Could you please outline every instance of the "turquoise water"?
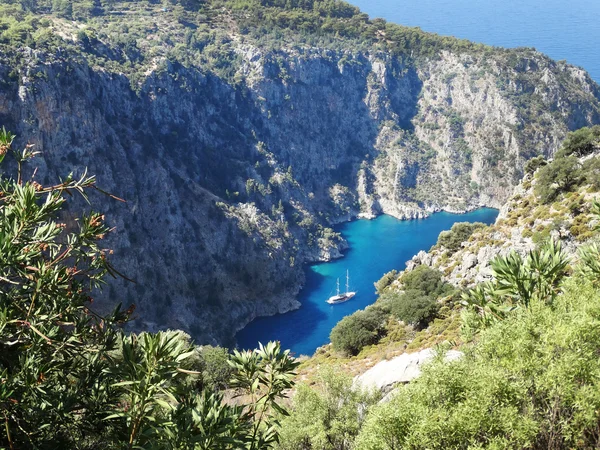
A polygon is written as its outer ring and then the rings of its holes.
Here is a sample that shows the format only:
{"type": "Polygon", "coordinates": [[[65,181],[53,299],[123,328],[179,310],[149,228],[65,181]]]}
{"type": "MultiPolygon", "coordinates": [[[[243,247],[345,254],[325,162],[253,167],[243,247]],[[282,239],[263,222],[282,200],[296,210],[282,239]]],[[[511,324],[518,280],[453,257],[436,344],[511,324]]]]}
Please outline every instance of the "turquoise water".
{"type": "Polygon", "coordinates": [[[485,208],[461,215],[442,212],[421,220],[401,221],[389,216],[381,216],[374,220],[357,220],[338,227],[351,246],[342,259],[313,265],[306,268],[306,283],[299,297],[302,307],[289,313],[255,320],[236,335],[240,348],[255,348],[259,341],[264,343],[270,340],[279,340],[284,348],[290,348],[296,355],[313,354],[316,348],[329,342],[330,331],[343,317],[374,302],[376,298],[373,284],[385,273],[393,269],[403,270],[406,261],[421,250],[427,250],[435,243],[440,232],[451,228],[452,224],[463,221],[493,223],[499,212],[494,209],[485,208]],[[330,305],[324,302],[335,293],[336,278],[340,278],[342,290],[347,269],[350,273],[350,288],[358,294],[350,301],[336,305],[330,305]]]}
{"type": "Polygon", "coordinates": [[[600,0],[414,0],[348,0],[373,18],[380,17],[392,22],[409,26],[417,26],[424,30],[444,35],[448,35],[496,46],[509,47],[533,47],[557,60],[564,59],[587,70],[596,81],[600,81],[600,57],[598,51],[600,40],[600,0]]]}

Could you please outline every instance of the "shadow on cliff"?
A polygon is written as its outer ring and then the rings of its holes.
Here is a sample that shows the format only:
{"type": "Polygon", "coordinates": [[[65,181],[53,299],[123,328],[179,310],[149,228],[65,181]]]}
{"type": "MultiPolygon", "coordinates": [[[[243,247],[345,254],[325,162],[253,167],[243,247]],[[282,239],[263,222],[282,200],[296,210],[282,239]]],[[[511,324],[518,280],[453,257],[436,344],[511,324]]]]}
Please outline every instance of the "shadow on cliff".
{"type": "MultiPolygon", "coordinates": [[[[42,154],[38,175],[44,182],[57,179],[72,170],[77,173],[88,167],[105,189],[127,199],[128,204],[96,203],[117,228],[107,244],[115,249],[114,263],[138,284],[134,285],[116,279],[97,299],[106,306],[120,302],[137,304],[139,316],[159,327],[178,326],[190,330],[190,320],[204,325],[193,334],[201,341],[224,340],[239,320],[251,313],[256,303],[268,298],[276,306],[276,296],[303,281],[300,263],[293,268],[270,260],[268,247],[239,245],[244,233],[227,233],[229,220],[213,208],[216,201],[255,203],[267,213],[279,199],[299,201],[310,192],[320,193],[316,198],[328,199],[328,188],[338,182],[353,189],[361,162],[378,154],[375,148],[380,123],[389,119],[409,128],[416,111],[421,84],[414,69],[403,67],[393,60],[387,63],[382,84],[368,82],[373,65],[362,55],[353,62],[345,65],[339,59],[309,58],[295,71],[285,62],[292,79],[284,83],[278,70],[255,86],[233,85],[215,75],[173,64],[149,76],[141,86],[132,86],[125,75],[96,71],[83,63],[63,62],[41,66],[45,76],[33,78],[22,100],[15,82],[4,92],[7,108],[0,108],[0,119],[24,139],[32,139],[42,154]],[[261,141],[276,158],[279,171],[291,167],[298,186],[290,184],[268,196],[246,196],[246,180],[261,177],[265,186],[275,171],[267,157],[256,150],[261,141]],[[211,298],[199,288],[199,281],[216,273],[224,274],[211,298]],[[244,305],[228,302],[228,297],[246,300],[244,305]],[[221,311],[227,311],[230,317],[221,317],[221,311]],[[231,192],[240,196],[228,198],[231,192]]],[[[304,206],[316,215],[329,214],[327,202],[305,202],[304,206]]],[[[307,302],[304,307],[315,324],[325,319],[324,314],[307,302]]]]}
{"type": "Polygon", "coordinates": [[[342,53],[321,57],[279,59],[277,64],[267,60],[263,79],[248,90],[248,95],[253,101],[253,114],[257,134],[285,167],[292,166],[295,178],[307,189],[317,193],[337,183],[356,189],[357,175],[363,161],[375,158],[379,153],[376,147],[379,131],[384,123],[391,122],[408,131],[415,129],[412,121],[418,112],[418,103],[423,84],[414,67],[405,65],[395,58],[375,59],[359,54],[353,56],[342,53]]]}
{"type": "Polygon", "coordinates": [[[418,113],[418,107],[419,97],[423,87],[423,83],[414,67],[402,65],[398,60],[394,59],[390,62],[386,75],[390,104],[390,114],[401,128],[408,131],[414,131],[414,125],[413,120],[418,113]]]}

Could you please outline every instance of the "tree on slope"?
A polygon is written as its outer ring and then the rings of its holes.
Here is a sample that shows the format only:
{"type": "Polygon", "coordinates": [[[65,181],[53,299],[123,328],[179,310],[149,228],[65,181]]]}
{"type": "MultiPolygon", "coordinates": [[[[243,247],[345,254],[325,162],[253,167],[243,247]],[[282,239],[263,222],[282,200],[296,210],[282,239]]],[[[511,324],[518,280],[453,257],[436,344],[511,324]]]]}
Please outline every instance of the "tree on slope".
{"type": "Polygon", "coordinates": [[[54,186],[43,186],[33,180],[23,181],[22,166],[35,155],[31,145],[19,151],[13,148],[14,136],[2,129],[0,133],[0,164],[8,154],[16,159],[16,176],[0,175],[0,447],[11,449],[101,448],[222,449],[269,449],[278,441],[278,425],[275,416],[286,412],[278,403],[292,385],[293,372],[297,364],[275,342],[254,351],[238,352],[229,357],[236,391],[241,399],[237,406],[225,403],[221,392],[201,390],[199,352],[184,333],[174,331],[125,335],[118,326],[126,321],[130,312],[117,307],[111,315],[103,316],[93,312],[92,290],[100,286],[107,275],[119,276],[106,257],[112,252],[99,244],[109,231],[102,214],[93,211],[67,223],[61,222],[61,211],[69,194],[78,193],[86,197],[88,190],[96,189],[95,178],[85,173],[78,178],[71,175],[54,186]]]}

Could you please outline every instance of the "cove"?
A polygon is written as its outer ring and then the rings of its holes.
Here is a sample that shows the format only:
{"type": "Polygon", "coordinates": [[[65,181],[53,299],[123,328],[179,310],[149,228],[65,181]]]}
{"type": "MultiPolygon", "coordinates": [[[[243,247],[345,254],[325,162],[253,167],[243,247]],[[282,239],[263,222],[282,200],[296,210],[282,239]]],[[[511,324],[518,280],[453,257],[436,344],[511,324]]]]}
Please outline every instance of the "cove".
{"type": "Polygon", "coordinates": [[[426,31],[470,40],[495,46],[510,47],[533,47],[557,60],[565,59],[570,63],[580,66],[587,70],[596,81],[600,83],[600,58],[598,58],[600,4],[599,0],[477,0],[348,0],[373,18],[380,17],[391,22],[407,26],[417,26],[426,31]]]}
{"type": "Polygon", "coordinates": [[[421,250],[427,250],[436,243],[439,232],[450,229],[455,222],[474,222],[493,223],[498,215],[498,209],[483,208],[465,214],[437,213],[426,219],[401,221],[390,216],[383,215],[373,220],[358,220],[335,227],[348,240],[349,248],[342,259],[306,266],[306,282],[298,297],[302,305],[300,309],[284,314],[256,319],[236,335],[239,348],[255,348],[259,342],[265,343],[271,340],[279,340],[284,348],[290,348],[295,355],[312,355],[317,348],[329,342],[330,331],[342,318],[373,303],[376,299],[374,284],[385,272],[404,269],[405,263],[421,250]],[[350,289],[357,292],[355,297],[345,303],[330,305],[325,302],[334,292],[338,276],[343,290],[346,270],[350,272],[350,289]]]}

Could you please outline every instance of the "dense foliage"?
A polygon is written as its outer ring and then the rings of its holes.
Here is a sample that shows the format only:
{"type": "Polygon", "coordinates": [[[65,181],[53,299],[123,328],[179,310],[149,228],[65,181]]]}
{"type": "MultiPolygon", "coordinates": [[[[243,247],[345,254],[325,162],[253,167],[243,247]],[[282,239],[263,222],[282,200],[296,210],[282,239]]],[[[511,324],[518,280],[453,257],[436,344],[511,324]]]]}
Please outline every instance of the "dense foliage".
{"type": "MultiPolygon", "coordinates": [[[[49,24],[36,23],[39,14],[50,14],[63,19],[73,19],[88,23],[93,30],[95,23],[120,21],[122,15],[135,8],[143,15],[150,11],[167,16],[189,28],[187,42],[201,48],[211,44],[215,36],[203,27],[209,17],[222,19],[223,14],[236,21],[241,33],[265,43],[284,40],[294,41],[315,39],[321,44],[335,45],[335,40],[344,39],[379,46],[383,50],[410,57],[417,56],[408,50],[429,56],[435,55],[442,49],[452,49],[457,51],[483,49],[484,45],[474,44],[465,40],[428,34],[417,28],[410,28],[388,23],[381,19],[371,20],[357,8],[341,0],[282,1],[260,0],[172,0],[164,5],[150,1],[74,0],[17,0],[3,0],[3,10],[10,19],[4,22],[5,31],[1,36],[5,42],[36,44],[40,43],[39,29],[48,31],[49,24]],[[193,31],[197,25],[202,26],[197,32],[193,31]],[[12,21],[18,20],[20,25],[12,21]]],[[[129,45],[134,54],[138,46],[137,38],[143,38],[128,30],[124,30],[129,36],[121,44],[123,49],[129,45]]],[[[87,46],[91,43],[88,35],[87,46]]]]}
{"type": "Polygon", "coordinates": [[[600,124],[592,127],[584,127],[572,132],[568,134],[556,156],[559,158],[570,156],[584,157],[592,153],[600,148],[600,124]]]}
{"type": "Polygon", "coordinates": [[[202,346],[200,353],[201,358],[202,380],[205,389],[218,391],[228,388],[230,383],[233,370],[229,363],[229,353],[224,347],[202,346]]]}
{"type": "Polygon", "coordinates": [[[392,314],[398,319],[405,323],[419,327],[423,326],[430,322],[434,317],[439,308],[438,304],[435,297],[427,294],[412,290],[403,294],[391,296],[388,300],[390,304],[392,314]]]}
{"type": "Polygon", "coordinates": [[[460,249],[462,243],[466,241],[476,230],[483,228],[485,224],[478,222],[473,223],[465,222],[458,222],[453,225],[450,230],[441,232],[438,238],[436,246],[445,248],[450,255],[460,249]]]}
{"type": "Polygon", "coordinates": [[[397,270],[393,270],[388,272],[381,277],[378,281],[374,283],[375,289],[377,294],[379,295],[383,294],[388,287],[397,279],[399,274],[397,270]]]}
{"type": "Polygon", "coordinates": [[[599,416],[600,406],[599,385],[600,363],[597,357],[600,340],[598,317],[600,312],[600,292],[583,278],[571,278],[564,287],[565,293],[559,296],[553,305],[535,302],[531,308],[520,310],[505,320],[496,324],[482,335],[476,347],[461,360],[451,364],[432,364],[417,381],[399,389],[391,402],[372,409],[357,441],[357,449],[450,449],[489,448],[500,449],[531,448],[535,449],[596,448],[600,442],[599,416]]]}
{"type": "Polygon", "coordinates": [[[358,354],[363,347],[370,344],[376,343],[383,333],[385,321],[387,317],[386,313],[378,307],[372,306],[364,310],[360,310],[342,319],[331,331],[330,338],[333,345],[336,350],[352,355],[358,354]]]}
{"type": "Polygon", "coordinates": [[[366,417],[363,411],[374,405],[380,398],[380,394],[375,392],[369,392],[353,386],[352,378],[348,375],[335,368],[324,368],[316,376],[312,387],[305,383],[299,384],[293,400],[292,414],[282,421],[281,440],[278,448],[283,450],[316,449],[325,449],[330,450],[351,448],[363,424],[366,417]]]}
{"type": "Polygon", "coordinates": [[[442,280],[442,274],[437,270],[422,265],[412,271],[404,273],[399,279],[397,273],[393,271],[387,274],[375,285],[380,295],[377,303],[344,318],[333,328],[330,337],[334,349],[349,355],[356,355],[366,346],[376,343],[389,332],[389,319],[400,321],[418,328],[424,327],[435,318],[440,306],[438,300],[442,297],[450,297],[454,292],[454,288],[442,280]],[[390,284],[397,279],[401,287],[401,291],[389,289],[390,284]]]}
{"type": "Polygon", "coordinates": [[[542,156],[538,156],[533,158],[532,158],[525,164],[524,169],[525,174],[531,174],[535,173],[537,169],[546,165],[547,165],[547,163],[546,159],[542,156]]]}
{"type": "Polygon", "coordinates": [[[96,189],[95,179],[84,174],[79,179],[70,175],[57,185],[44,187],[35,181],[21,179],[22,165],[35,155],[30,145],[18,151],[12,147],[14,136],[3,129],[0,133],[0,164],[8,153],[16,160],[16,178],[4,174],[0,180],[0,414],[3,424],[0,430],[0,446],[11,449],[102,448],[221,449],[268,449],[278,440],[276,414],[286,414],[279,402],[291,387],[296,363],[274,342],[253,351],[239,352],[229,355],[218,349],[193,347],[185,333],[172,331],[155,333],[124,334],[119,327],[132,310],[122,312],[119,306],[109,317],[94,313],[91,294],[107,274],[119,276],[108,262],[109,251],[99,245],[109,231],[101,214],[91,212],[78,218],[62,214],[67,196],[96,189]],[[224,401],[221,391],[229,377],[230,394],[240,398],[235,404],[224,401]]]}
{"type": "Polygon", "coordinates": [[[418,327],[427,325],[435,316],[439,308],[438,298],[452,294],[454,288],[450,285],[442,280],[442,274],[437,270],[422,265],[411,271],[405,273],[399,280],[403,289],[402,293],[396,292],[391,292],[384,295],[380,298],[380,303],[388,307],[393,315],[398,319],[404,322],[418,327]]]}

